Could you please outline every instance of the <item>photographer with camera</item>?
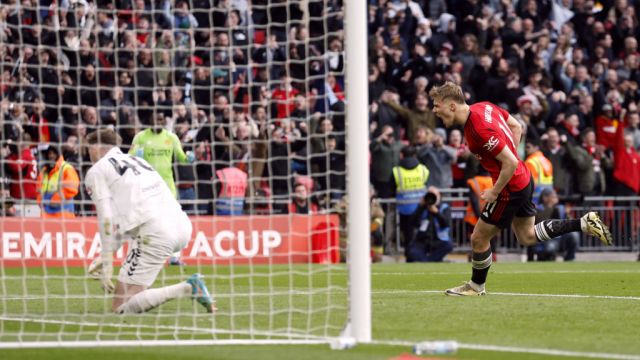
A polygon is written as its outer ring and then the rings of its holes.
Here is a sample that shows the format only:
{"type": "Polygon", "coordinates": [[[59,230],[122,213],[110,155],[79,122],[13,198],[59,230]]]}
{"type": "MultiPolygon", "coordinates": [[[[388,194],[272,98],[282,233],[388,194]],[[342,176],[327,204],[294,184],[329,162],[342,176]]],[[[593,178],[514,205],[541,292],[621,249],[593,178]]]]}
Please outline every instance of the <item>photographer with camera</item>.
{"type": "Polygon", "coordinates": [[[451,209],[449,203],[441,203],[441,196],[439,190],[435,187],[429,187],[427,192],[421,200],[413,216],[413,224],[417,231],[415,237],[407,246],[407,262],[439,262],[443,261],[444,257],[453,250],[453,244],[451,240],[450,231],[451,216],[450,215],[451,209]]]}

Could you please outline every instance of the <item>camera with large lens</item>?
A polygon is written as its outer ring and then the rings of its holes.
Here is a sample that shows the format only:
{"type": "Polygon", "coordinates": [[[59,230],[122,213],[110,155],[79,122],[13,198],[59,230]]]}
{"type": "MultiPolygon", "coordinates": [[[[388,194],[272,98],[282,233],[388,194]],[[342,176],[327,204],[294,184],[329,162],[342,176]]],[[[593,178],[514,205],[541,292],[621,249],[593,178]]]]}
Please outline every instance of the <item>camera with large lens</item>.
{"type": "Polygon", "coordinates": [[[426,206],[430,206],[435,204],[437,201],[437,196],[435,193],[431,192],[427,192],[424,196],[424,201],[426,206]]]}

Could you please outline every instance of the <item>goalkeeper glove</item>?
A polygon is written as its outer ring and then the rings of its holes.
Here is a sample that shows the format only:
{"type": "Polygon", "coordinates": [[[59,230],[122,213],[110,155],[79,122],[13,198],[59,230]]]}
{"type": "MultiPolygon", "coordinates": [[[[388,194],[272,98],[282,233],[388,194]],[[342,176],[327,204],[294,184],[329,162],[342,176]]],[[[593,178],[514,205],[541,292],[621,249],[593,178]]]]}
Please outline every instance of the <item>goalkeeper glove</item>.
{"type": "Polygon", "coordinates": [[[112,293],[114,291],[115,287],[111,279],[113,275],[113,266],[111,262],[108,262],[108,264],[103,263],[101,277],[101,285],[103,290],[108,293],[112,293]]]}
{"type": "Polygon", "coordinates": [[[135,156],[140,158],[144,158],[144,149],[141,147],[137,147],[134,153],[135,156]]]}
{"type": "Polygon", "coordinates": [[[87,274],[92,278],[96,280],[97,280],[101,279],[102,275],[102,270],[103,266],[102,257],[98,255],[91,263],[88,267],[87,270],[87,274]]]}
{"type": "Polygon", "coordinates": [[[187,160],[189,163],[193,163],[195,160],[195,155],[193,151],[187,151],[186,154],[187,160]]]}

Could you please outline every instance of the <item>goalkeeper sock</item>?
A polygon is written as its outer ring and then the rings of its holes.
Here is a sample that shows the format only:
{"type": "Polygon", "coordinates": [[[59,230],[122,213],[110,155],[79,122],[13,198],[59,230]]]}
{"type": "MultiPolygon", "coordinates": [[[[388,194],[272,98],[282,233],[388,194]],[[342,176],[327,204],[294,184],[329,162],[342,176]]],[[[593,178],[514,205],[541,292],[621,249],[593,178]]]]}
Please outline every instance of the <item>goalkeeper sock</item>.
{"type": "Polygon", "coordinates": [[[127,313],[141,313],[152,309],[170,300],[181,297],[190,295],[192,291],[191,285],[185,282],[160,288],[148,289],[133,296],[116,310],[116,313],[120,314],[127,313]]]}
{"type": "Polygon", "coordinates": [[[492,263],[492,254],[491,247],[484,252],[480,253],[473,252],[472,259],[472,276],[471,280],[474,285],[475,283],[474,289],[477,291],[483,291],[489,269],[492,263]]]}
{"type": "Polygon", "coordinates": [[[581,224],[580,219],[572,220],[557,220],[554,219],[550,220],[546,220],[542,221],[534,226],[536,237],[539,241],[546,241],[565,234],[572,232],[581,231],[581,224]]]}

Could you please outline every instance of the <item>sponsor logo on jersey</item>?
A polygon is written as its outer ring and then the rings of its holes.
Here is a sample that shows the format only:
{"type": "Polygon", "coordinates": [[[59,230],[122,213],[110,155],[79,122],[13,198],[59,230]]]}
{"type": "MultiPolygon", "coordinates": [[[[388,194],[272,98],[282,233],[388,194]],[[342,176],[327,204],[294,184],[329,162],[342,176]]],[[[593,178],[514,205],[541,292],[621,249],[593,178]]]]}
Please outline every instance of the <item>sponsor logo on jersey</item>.
{"type": "Polygon", "coordinates": [[[493,107],[489,105],[486,105],[485,107],[484,116],[484,120],[489,123],[492,123],[492,115],[493,107]]]}
{"type": "Polygon", "coordinates": [[[172,149],[147,149],[147,151],[146,155],[153,157],[170,157],[172,154],[172,149]]]}
{"type": "Polygon", "coordinates": [[[496,147],[499,142],[499,140],[494,136],[492,136],[483,146],[487,151],[491,151],[496,147]]]}

